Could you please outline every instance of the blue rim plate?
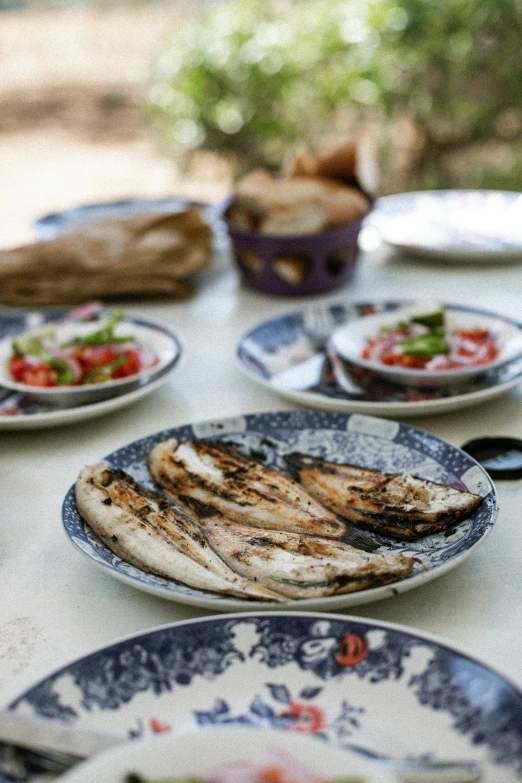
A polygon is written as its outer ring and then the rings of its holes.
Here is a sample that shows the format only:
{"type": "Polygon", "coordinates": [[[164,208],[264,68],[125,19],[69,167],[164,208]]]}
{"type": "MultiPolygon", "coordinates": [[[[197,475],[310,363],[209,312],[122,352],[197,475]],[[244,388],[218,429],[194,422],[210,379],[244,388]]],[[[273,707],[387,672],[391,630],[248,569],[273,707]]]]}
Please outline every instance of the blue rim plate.
{"type": "MultiPolygon", "coordinates": [[[[178,366],[183,354],[183,346],[178,336],[159,324],[135,318],[124,316],[122,323],[127,322],[146,327],[164,335],[173,343],[173,357],[160,373],[137,381],[136,386],[130,390],[101,401],[71,406],[49,403],[39,397],[12,391],[0,387],[0,430],[35,429],[72,423],[102,415],[114,411],[141,399],[166,383],[172,373],[178,366]]],[[[68,310],[52,310],[43,311],[29,310],[0,313],[0,340],[51,322],[61,320],[68,310]]]]}
{"type": "Polygon", "coordinates": [[[163,213],[180,211],[190,206],[207,207],[203,203],[180,198],[163,198],[159,199],[130,199],[81,205],[46,215],[39,218],[32,224],[39,240],[50,240],[62,233],[78,228],[84,225],[102,220],[115,220],[146,212],[154,212],[163,213]]]}
{"type": "Polygon", "coordinates": [[[401,193],[378,199],[373,212],[367,220],[367,225],[375,226],[386,243],[404,253],[441,260],[488,261],[522,260],[522,193],[505,191],[483,190],[438,190],[401,193]]]}
{"type": "MultiPolygon", "coordinates": [[[[378,375],[342,362],[334,355],[329,362],[325,360],[325,352],[316,346],[307,334],[305,326],[305,309],[290,312],[259,324],[243,335],[236,348],[237,365],[252,380],[284,398],[305,406],[332,411],[362,413],[378,416],[397,416],[402,417],[423,416],[463,409],[497,397],[522,383],[522,359],[515,360],[495,370],[490,370],[463,385],[455,387],[412,389],[391,382],[378,375]]],[[[398,310],[412,304],[411,300],[393,301],[339,302],[324,305],[330,316],[333,330],[345,324],[353,318],[398,310]]],[[[488,311],[455,304],[440,303],[459,311],[491,315],[488,311]]],[[[506,317],[506,321],[522,329],[522,324],[506,317]]]]}
{"type": "MultiPolygon", "coordinates": [[[[281,468],[284,455],[296,451],[392,473],[406,472],[479,494],[484,497],[482,504],[470,517],[441,533],[424,537],[416,542],[397,542],[387,537],[370,534],[382,553],[402,553],[418,558],[411,576],[399,582],[358,592],[318,599],[290,600],[284,604],[268,602],[255,604],[260,610],[301,608],[327,611],[371,602],[392,596],[421,585],[453,568],[465,559],[490,531],[497,514],[496,492],[484,470],[466,453],[433,435],[407,425],[366,416],[310,411],[284,411],[240,416],[235,418],[202,422],[166,430],[138,440],[113,452],[104,459],[109,463],[128,472],[147,488],[157,488],[147,468],[147,456],[154,445],[170,436],[182,441],[194,438],[217,438],[231,442],[248,454],[254,454],[268,464],[281,468]]],[[[77,549],[105,572],[133,586],[164,598],[221,612],[228,611],[244,611],[252,608],[253,602],[196,590],[144,571],[127,563],[110,551],[84,522],[76,507],[72,486],[63,502],[62,519],[66,535],[77,549]]]]}
{"type": "MultiPolygon", "coordinates": [[[[476,761],[483,769],[483,783],[502,783],[522,779],[522,692],[492,668],[435,637],[399,625],[362,618],[326,614],[269,612],[207,617],[158,627],[114,642],[67,665],[33,686],[10,705],[10,709],[83,727],[109,731],[134,739],[163,731],[194,732],[241,727],[303,732],[323,743],[374,758],[397,758],[476,761]]],[[[10,746],[0,746],[0,768],[8,762],[24,771],[22,757],[10,746]]],[[[29,770],[18,780],[35,781],[35,775],[29,770]]],[[[2,783],[14,780],[0,773],[2,783]]]]}

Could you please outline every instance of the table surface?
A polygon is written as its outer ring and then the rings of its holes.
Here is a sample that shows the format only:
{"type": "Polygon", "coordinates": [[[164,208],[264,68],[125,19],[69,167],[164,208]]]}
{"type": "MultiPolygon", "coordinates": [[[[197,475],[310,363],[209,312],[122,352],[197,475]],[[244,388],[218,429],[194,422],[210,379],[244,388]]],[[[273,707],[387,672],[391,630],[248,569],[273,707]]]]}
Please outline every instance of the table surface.
{"type": "MultiPolygon", "coordinates": [[[[4,706],[33,683],[72,660],[124,636],[162,624],[209,614],[202,610],[155,597],[109,577],[72,547],[61,526],[61,501],[80,469],[128,442],[165,428],[210,418],[297,407],[251,381],[236,365],[235,346],[243,333],[261,321],[306,305],[333,301],[426,298],[485,307],[522,320],[522,267],[518,264],[457,264],[401,258],[380,247],[362,254],[354,283],[334,294],[303,298],[279,298],[252,292],[241,285],[229,259],[219,257],[192,299],[180,303],[122,303],[128,313],[159,320],[182,337],[185,357],[166,385],[136,404],[109,415],[65,427],[0,433],[0,570],[2,585],[0,608],[0,706],[4,706]]],[[[501,510],[489,538],[460,565],[444,575],[402,595],[349,610],[350,615],[388,621],[433,634],[495,668],[522,688],[522,580],[520,576],[522,480],[496,482],[501,510]]],[[[457,445],[482,435],[522,436],[522,393],[519,387],[497,400],[463,411],[406,420],[457,445]]]]}

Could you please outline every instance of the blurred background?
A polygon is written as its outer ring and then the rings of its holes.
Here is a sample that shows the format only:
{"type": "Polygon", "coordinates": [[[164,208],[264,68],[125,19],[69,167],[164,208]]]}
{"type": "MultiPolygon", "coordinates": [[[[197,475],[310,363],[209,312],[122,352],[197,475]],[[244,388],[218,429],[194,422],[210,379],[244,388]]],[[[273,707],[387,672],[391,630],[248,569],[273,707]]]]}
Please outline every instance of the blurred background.
{"type": "Polygon", "coordinates": [[[0,246],[7,247],[34,239],[30,222],[44,214],[79,204],[129,197],[178,195],[212,201],[225,195],[234,176],[258,164],[277,170],[291,151],[304,143],[314,150],[346,136],[358,139],[378,165],[378,193],[452,187],[522,189],[522,0],[199,0],[0,0],[0,246]]]}

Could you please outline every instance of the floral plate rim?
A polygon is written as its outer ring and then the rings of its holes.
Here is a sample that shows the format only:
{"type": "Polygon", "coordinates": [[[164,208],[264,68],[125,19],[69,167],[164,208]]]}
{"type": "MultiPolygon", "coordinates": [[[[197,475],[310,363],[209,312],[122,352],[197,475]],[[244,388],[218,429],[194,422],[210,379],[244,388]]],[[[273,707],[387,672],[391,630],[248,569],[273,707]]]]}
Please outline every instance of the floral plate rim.
{"type": "MultiPolygon", "coordinates": [[[[235,659],[237,663],[260,664],[263,670],[270,670],[271,683],[278,679],[275,671],[280,668],[279,680],[282,685],[269,685],[273,697],[279,702],[284,690],[288,691],[297,686],[301,691],[300,696],[309,703],[338,676],[345,692],[351,693],[350,686],[344,678],[352,675],[373,687],[386,682],[388,677],[378,676],[376,680],[372,680],[372,671],[383,675],[382,666],[392,666],[388,676],[399,685],[400,690],[405,692],[413,687],[414,678],[402,669],[402,658],[394,663],[394,658],[374,658],[373,669],[369,655],[373,647],[368,647],[369,634],[377,632],[388,634],[380,640],[391,651],[396,644],[407,660],[416,646],[428,648],[433,658],[424,662],[423,676],[429,677],[425,684],[427,691],[420,690],[413,694],[414,704],[438,712],[448,712],[454,719],[444,730],[441,724],[437,735],[429,734],[435,740],[428,757],[444,752],[444,731],[467,742],[469,759],[480,761],[480,755],[488,751],[487,763],[488,771],[496,774],[495,769],[504,765],[516,765],[522,774],[522,730],[520,721],[512,727],[510,737],[504,736],[499,718],[503,715],[504,721],[517,715],[522,716],[522,689],[507,676],[464,645],[456,644],[442,636],[390,621],[344,614],[303,611],[262,613],[251,611],[233,615],[221,614],[162,624],[155,627],[135,632],[99,646],[63,665],[32,684],[10,702],[7,709],[31,711],[44,717],[79,720],[80,724],[96,704],[109,711],[120,712],[140,693],[152,690],[159,696],[172,692],[173,688],[155,690],[153,672],[158,675],[157,667],[165,653],[165,646],[159,647],[154,642],[168,641],[170,649],[175,649],[176,641],[182,651],[188,637],[183,629],[204,626],[195,635],[207,640],[206,649],[217,651],[223,660],[233,651],[237,653],[247,644],[250,654],[235,659]],[[72,677],[80,688],[82,681],[87,686],[95,679],[95,689],[89,696],[95,701],[89,706],[88,692],[84,692],[86,701],[77,702],[78,711],[71,711],[72,703],[61,703],[52,687],[63,676],[72,677]],[[129,699],[123,691],[115,702],[111,699],[103,707],[101,690],[105,679],[113,690],[118,681],[113,682],[114,666],[108,662],[120,660],[123,668],[120,675],[132,689],[129,699]],[[250,623],[259,638],[257,643],[251,638],[229,648],[223,645],[223,632],[236,639],[234,629],[250,623]],[[135,656],[138,667],[151,673],[151,681],[147,687],[143,677],[129,680],[127,671],[135,656]],[[253,650],[262,645],[269,646],[277,637],[282,657],[277,658],[277,650],[272,651],[269,657],[253,657],[253,650]],[[301,640],[302,647],[290,647],[287,655],[280,627],[282,622],[287,630],[288,639],[301,640]],[[303,640],[317,638],[310,660],[305,659],[303,640]],[[466,711],[459,701],[468,702],[468,713],[473,710],[479,723],[473,729],[473,721],[466,721],[466,711]],[[105,654],[103,670],[96,664],[96,658],[105,654]],[[494,706],[496,721],[487,718],[494,706]],[[283,668],[291,664],[297,664],[298,671],[283,668]],[[479,677],[478,692],[475,685],[477,673],[482,673],[483,679],[479,677]],[[430,668],[437,659],[440,670],[430,668]],[[445,670],[450,678],[444,687],[445,670]],[[325,643],[333,636],[334,646],[325,643]],[[447,691],[445,699],[441,689],[442,685],[447,691]],[[459,711],[463,708],[464,712],[459,722],[459,711]],[[485,719],[490,728],[488,733],[484,724],[485,719]],[[312,678],[319,687],[312,687],[312,678]],[[140,656],[139,649],[149,657],[140,656]],[[505,698],[499,700],[501,692],[505,698]],[[483,735],[475,737],[477,731],[483,735]],[[127,655],[126,664],[122,658],[127,655]],[[358,669],[362,664],[364,671],[358,669]],[[400,666],[395,672],[394,666],[400,666]]],[[[247,725],[262,729],[264,725],[263,713],[257,709],[252,713],[253,701],[247,712],[229,721],[225,712],[222,720],[218,712],[211,718],[219,704],[209,713],[197,713],[198,699],[186,708],[174,703],[174,713],[168,712],[173,726],[167,728],[154,718],[143,724],[143,711],[159,710],[152,703],[142,704],[140,713],[141,727],[137,734],[127,724],[130,717],[137,717],[136,708],[125,719],[116,729],[118,733],[125,731],[130,739],[144,736],[144,732],[170,730],[176,733],[190,731],[204,731],[206,727],[247,725]]],[[[333,735],[321,734],[322,728],[309,725],[305,729],[335,746],[357,751],[371,758],[390,758],[390,749],[386,750],[386,735],[379,734],[378,727],[370,727],[370,733],[366,739],[354,744],[350,732],[333,735]],[[366,747],[376,729],[377,735],[373,749],[366,747]]],[[[217,680],[228,671],[228,665],[220,667],[218,660],[206,657],[211,671],[205,675],[205,657],[191,664],[187,660],[183,665],[191,675],[183,680],[177,678],[176,658],[170,659],[173,677],[177,687],[193,687],[192,674],[211,680],[217,680]]],[[[226,692],[218,692],[223,704],[220,709],[225,709],[228,699],[234,702],[234,712],[245,710],[245,694],[231,689],[231,680],[225,680],[222,685],[226,692]]],[[[360,706],[364,709],[380,709],[385,718],[390,714],[382,709],[382,698],[389,698],[381,692],[365,689],[359,695],[360,706]]],[[[294,728],[291,721],[269,721],[270,728],[282,730],[294,728]]],[[[401,751],[392,750],[394,756],[414,758],[405,748],[401,751]]],[[[426,737],[421,734],[422,742],[426,744],[426,737]]],[[[488,781],[497,779],[488,775],[488,781]]],[[[233,670],[234,662],[233,657],[230,661],[233,670]]],[[[299,713],[294,716],[299,721],[299,713]]]]}

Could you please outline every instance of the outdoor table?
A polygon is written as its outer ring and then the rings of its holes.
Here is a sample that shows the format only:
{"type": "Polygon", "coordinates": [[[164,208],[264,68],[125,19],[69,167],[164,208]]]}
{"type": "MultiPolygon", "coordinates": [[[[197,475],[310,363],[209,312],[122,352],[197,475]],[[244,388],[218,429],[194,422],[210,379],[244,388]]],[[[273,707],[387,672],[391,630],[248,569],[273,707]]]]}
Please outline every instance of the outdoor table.
{"type": "MultiPolygon", "coordinates": [[[[244,375],[235,362],[235,346],[242,335],[259,322],[302,307],[325,302],[425,298],[489,308],[522,321],[522,280],[520,263],[461,264],[397,257],[382,247],[362,255],[354,282],[333,294],[302,298],[280,298],[253,292],[242,285],[230,260],[221,257],[207,274],[194,298],[179,302],[121,302],[127,313],[163,323],[180,337],[184,346],[183,361],[164,386],[136,404],[99,418],[55,428],[0,432],[0,573],[2,582],[0,608],[0,696],[3,707],[41,678],[74,659],[119,638],[165,623],[208,615],[207,611],[152,596],[108,576],[72,547],[61,527],[61,503],[83,465],[95,463],[120,446],[162,429],[213,418],[297,408],[244,375]]],[[[496,481],[500,511],[490,536],[463,562],[445,574],[399,596],[346,610],[347,614],[391,622],[432,634],[495,668],[522,688],[522,589],[521,568],[522,536],[522,480],[496,481]]],[[[473,438],[489,435],[522,437],[522,391],[520,387],[493,401],[454,413],[407,419],[408,423],[424,429],[458,446],[473,438]]]]}

